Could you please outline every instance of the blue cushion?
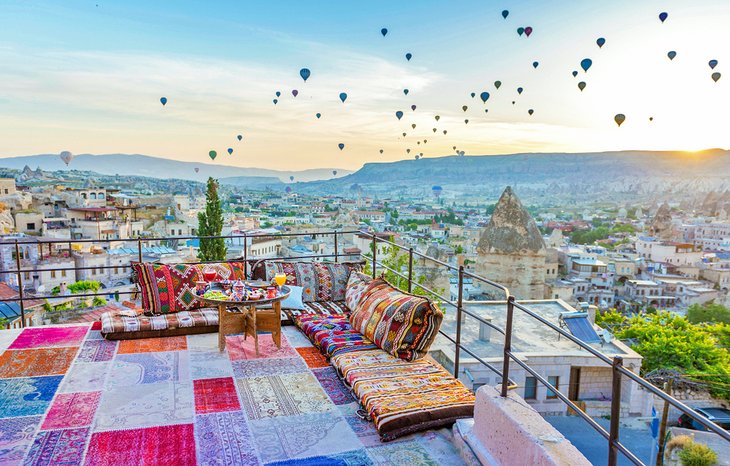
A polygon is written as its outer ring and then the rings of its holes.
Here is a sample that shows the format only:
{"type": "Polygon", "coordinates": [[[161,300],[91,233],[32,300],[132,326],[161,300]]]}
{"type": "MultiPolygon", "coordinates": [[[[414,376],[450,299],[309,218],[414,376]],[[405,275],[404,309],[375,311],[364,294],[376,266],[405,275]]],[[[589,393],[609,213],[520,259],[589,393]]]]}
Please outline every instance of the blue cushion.
{"type": "Polygon", "coordinates": [[[289,296],[281,302],[281,308],[284,309],[301,310],[305,310],[306,308],[303,302],[303,287],[297,286],[289,286],[290,290],[289,296]]]}

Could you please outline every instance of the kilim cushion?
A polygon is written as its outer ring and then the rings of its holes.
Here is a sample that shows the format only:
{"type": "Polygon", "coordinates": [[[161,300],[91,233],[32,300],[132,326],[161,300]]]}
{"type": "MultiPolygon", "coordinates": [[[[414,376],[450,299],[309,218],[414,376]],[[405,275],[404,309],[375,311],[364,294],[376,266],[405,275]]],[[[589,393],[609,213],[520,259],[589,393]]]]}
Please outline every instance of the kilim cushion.
{"type": "Polygon", "coordinates": [[[214,309],[202,309],[191,311],[182,311],[177,313],[153,316],[135,315],[124,315],[113,311],[107,312],[101,315],[101,332],[103,335],[120,333],[141,332],[160,330],[169,330],[181,328],[204,327],[218,325],[218,311],[214,309]]]}
{"type": "Polygon", "coordinates": [[[353,271],[349,277],[345,294],[345,302],[348,308],[352,310],[356,309],[362,297],[366,290],[375,285],[374,281],[371,277],[360,272],[353,271]]]}
{"type": "Polygon", "coordinates": [[[351,388],[365,410],[372,419],[382,439],[387,441],[414,432],[452,424],[458,419],[472,417],[475,399],[474,394],[450,374],[438,366],[428,361],[406,362],[379,350],[338,353],[331,358],[331,362],[343,376],[344,380],[351,388]]]}
{"type": "Polygon", "coordinates": [[[236,280],[245,278],[243,264],[239,262],[222,262],[213,264],[179,264],[169,265],[165,264],[137,263],[133,264],[141,294],[141,303],[146,314],[153,315],[173,313],[181,311],[188,311],[204,307],[205,304],[198,300],[195,291],[196,282],[203,280],[202,271],[204,267],[213,267],[218,274],[218,279],[225,280],[236,280]]]}
{"type": "Polygon", "coordinates": [[[358,331],[387,353],[408,361],[417,360],[426,355],[437,334],[444,316],[440,309],[428,299],[404,293],[386,282],[382,278],[377,280],[366,290],[350,317],[353,329],[358,331]]]}
{"type": "Polygon", "coordinates": [[[283,273],[287,275],[286,285],[303,286],[303,302],[344,301],[349,274],[357,265],[341,263],[313,262],[299,262],[265,261],[266,281],[271,281],[277,273],[283,273]]]}

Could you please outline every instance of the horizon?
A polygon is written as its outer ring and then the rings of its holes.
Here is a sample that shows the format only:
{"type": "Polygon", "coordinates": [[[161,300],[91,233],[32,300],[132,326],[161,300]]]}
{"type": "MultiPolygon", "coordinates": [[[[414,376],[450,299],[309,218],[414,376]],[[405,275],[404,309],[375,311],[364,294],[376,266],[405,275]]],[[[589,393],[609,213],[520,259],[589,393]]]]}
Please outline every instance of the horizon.
{"type": "Polygon", "coordinates": [[[0,119],[0,158],[67,150],[75,154],[136,153],[185,162],[290,171],[324,168],[358,170],[363,164],[407,160],[422,152],[425,158],[449,156],[455,146],[469,155],[646,151],[695,152],[730,146],[730,137],[724,129],[721,106],[730,96],[722,78],[715,82],[709,76],[721,70],[730,53],[725,50],[730,34],[723,26],[730,17],[730,5],[716,0],[686,6],[677,0],[636,5],[626,0],[604,5],[542,5],[535,0],[485,6],[474,0],[445,5],[430,1],[411,7],[380,2],[344,8],[331,2],[313,5],[286,2],[254,7],[227,2],[210,6],[129,3],[10,3],[0,21],[5,43],[0,52],[6,66],[0,73],[5,84],[0,94],[7,111],[0,119]],[[592,58],[592,65],[586,73],[578,66],[582,58],[592,58]],[[519,26],[534,28],[529,38],[514,31],[519,26]],[[298,73],[304,66],[312,71],[305,83],[298,73]],[[617,127],[613,115],[626,114],[626,121],[617,127]],[[670,15],[664,23],[656,16],[664,10],[670,15]],[[484,105],[479,97],[484,90],[491,95],[484,105]],[[576,88],[579,80],[588,83],[583,92],[576,88]],[[607,41],[600,49],[595,42],[599,36],[607,41]],[[672,61],[666,55],[670,49],[678,53],[672,61]],[[274,106],[274,91],[283,93],[274,106]],[[345,104],[336,96],[347,91],[345,104]],[[496,90],[493,81],[502,80],[502,88],[496,90]],[[218,151],[212,163],[208,151],[218,151]],[[709,59],[719,60],[711,71],[709,59]],[[394,112],[406,113],[399,122],[394,112]]]}

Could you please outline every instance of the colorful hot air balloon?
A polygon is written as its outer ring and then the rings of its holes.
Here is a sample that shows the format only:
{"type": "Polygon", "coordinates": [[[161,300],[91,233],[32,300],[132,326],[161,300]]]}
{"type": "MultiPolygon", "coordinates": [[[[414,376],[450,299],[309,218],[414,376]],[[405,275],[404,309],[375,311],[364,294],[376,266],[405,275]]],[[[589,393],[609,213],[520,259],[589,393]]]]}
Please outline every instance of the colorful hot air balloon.
{"type": "Polygon", "coordinates": [[[652,122],[653,121],[653,117],[649,117],[649,121],[652,122]]]}
{"type": "Polygon", "coordinates": [[[291,91],[293,96],[296,97],[297,97],[298,93],[299,93],[298,90],[295,89],[291,91]]]}
{"type": "Polygon", "coordinates": [[[197,174],[200,170],[200,168],[196,167],[195,169],[194,167],[194,170],[197,174]]]}
{"type": "Polygon", "coordinates": [[[440,119],[440,115],[435,115],[435,117],[434,117],[436,121],[439,121],[440,119]]]}
{"type": "Polygon", "coordinates": [[[403,112],[401,111],[396,111],[395,114],[399,121],[403,116],[403,112]]]}
{"type": "Polygon", "coordinates": [[[523,91],[523,88],[522,87],[518,87],[517,89],[518,95],[521,95],[523,91]]]}
{"type": "Polygon", "coordinates": [[[388,33],[388,29],[386,28],[382,28],[381,31],[382,36],[385,37],[387,34],[388,33]]]}
{"type": "Polygon", "coordinates": [[[580,62],[581,68],[585,71],[583,72],[587,72],[588,70],[592,65],[592,60],[589,58],[585,58],[580,62]]]}
{"type": "Polygon", "coordinates": [[[471,98],[473,98],[477,95],[475,94],[477,93],[473,92],[471,93],[470,94],[471,98]]]}
{"type": "Polygon", "coordinates": [[[404,132],[402,133],[403,137],[406,137],[406,133],[404,132]]]}
{"type": "Polygon", "coordinates": [[[432,128],[432,131],[435,133],[437,130],[437,128],[432,128]]]}
{"type": "Polygon", "coordinates": [[[582,91],[585,89],[586,85],[586,83],[582,81],[578,83],[578,86],[581,92],[582,91]]]}
{"type": "Polygon", "coordinates": [[[605,43],[606,42],[605,38],[601,37],[597,39],[596,42],[599,48],[603,48],[602,47],[605,43]]]}
{"type": "Polygon", "coordinates": [[[464,105],[463,107],[462,105],[462,109],[465,113],[467,111],[468,107],[469,106],[464,105]]]}
{"type": "Polygon", "coordinates": [[[407,61],[410,61],[412,57],[412,54],[410,52],[405,54],[405,59],[406,57],[407,61]]]}
{"type": "Polygon", "coordinates": [[[414,123],[411,125],[413,130],[414,129],[416,128],[416,124],[414,123]]]}
{"type": "Polygon", "coordinates": [[[232,155],[233,151],[233,149],[232,148],[228,148],[227,151],[230,154],[228,155],[232,155]]]}
{"type": "Polygon", "coordinates": [[[659,14],[659,18],[662,23],[668,18],[668,13],[666,12],[662,12],[659,14]]]}
{"type": "Polygon", "coordinates": [[[415,104],[413,105],[411,105],[412,112],[413,111],[415,111],[417,107],[415,104]]]}
{"type": "Polygon", "coordinates": [[[578,75],[578,72],[574,70],[573,72],[572,70],[572,76],[575,77],[578,75]]]}
{"type": "Polygon", "coordinates": [[[339,143],[338,146],[340,150],[343,150],[345,146],[344,143],[339,143]]]}
{"type": "Polygon", "coordinates": [[[215,150],[211,150],[210,152],[209,150],[209,157],[214,161],[217,156],[217,152],[215,150]]]}
{"type": "Polygon", "coordinates": [[[526,36],[529,37],[533,31],[533,28],[529,26],[524,29],[524,31],[526,36]]]}
{"type": "Polygon", "coordinates": [[[618,126],[620,127],[623,122],[624,122],[626,118],[624,114],[616,114],[614,118],[615,121],[618,126]]]}
{"type": "Polygon", "coordinates": [[[518,27],[517,30],[518,35],[521,36],[522,36],[525,31],[525,28],[523,27],[518,27]]]}
{"type": "Polygon", "coordinates": [[[290,181],[291,181],[293,182],[295,177],[293,175],[289,177],[290,181]]]}
{"type": "Polygon", "coordinates": [[[669,51],[667,54],[668,58],[671,60],[672,60],[676,57],[677,53],[676,51],[669,51]]]}
{"type": "Polygon", "coordinates": [[[509,11],[507,10],[503,10],[501,13],[501,14],[504,20],[505,19],[508,17],[509,13],[509,11]]]}
{"type": "Polygon", "coordinates": [[[443,130],[443,134],[446,135],[447,134],[447,130],[443,130]]]}
{"type": "Polygon", "coordinates": [[[320,119],[321,117],[321,113],[316,113],[315,115],[317,119],[320,119]]]}
{"type": "Polygon", "coordinates": [[[713,69],[717,66],[718,62],[717,60],[713,59],[709,61],[708,64],[709,65],[711,69],[713,69]]]}
{"type": "Polygon", "coordinates": [[[278,103],[278,99],[273,99],[274,106],[275,105],[278,103]]]}
{"type": "Polygon", "coordinates": [[[529,115],[532,116],[534,112],[534,110],[533,109],[529,109],[528,112],[529,115]]]}
{"type": "Polygon", "coordinates": [[[59,154],[59,158],[64,162],[66,166],[68,166],[74,156],[73,155],[70,151],[63,151],[59,154]]]}
{"type": "Polygon", "coordinates": [[[333,170],[332,172],[333,176],[336,176],[337,174],[337,170],[333,170]]]}
{"type": "Polygon", "coordinates": [[[480,97],[484,104],[489,99],[490,95],[488,92],[485,91],[480,94],[480,97]]]}
{"type": "Polygon", "coordinates": [[[280,91],[276,91],[275,93],[276,97],[280,97],[281,96],[281,92],[280,91]]]}
{"type": "Polygon", "coordinates": [[[533,68],[537,69],[539,65],[539,62],[538,61],[534,61],[532,64],[533,68]]]}
{"type": "Polygon", "coordinates": [[[441,194],[443,190],[441,186],[436,185],[432,187],[432,191],[434,195],[434,196],[438,198],[441,194]]]}
{"type": "Polygon", "coordinates": [[[495,88],[498,89],[500,88],[502,84],[500,80],[494,82],[495,88]]]}
{"type": "Polygon", "coordinates": [[[468,124],[469,120],[467,119],[464,120],[465,124],[468,124]]]}
{"type": "Polygon", "coordinates": [[[411,149],[409,148],[405,150],[407,151],[405,152],[410,153],[411,149]]]}
{"type": "Polygon", "coordinates": [[[380,149],[379,151],[381,155],[382,154],[384,153],[384,149],[380,149]]]}
{"type": "Polygon", "coordinates": [[[342,91],[339,95],[340,100],[344,103],[346,100],[348,96],[347,97],[347,93],[343,92],[342,91]]]}
{"type": "Polygon", "coordinates": [[[711,77],[715,83],[716,82],[721,78],[721,73],[718,72],[714,72],[711,76],[711,77]]]}
{"type": "Polygon", "coordinates": [[[162,97],[161,96],[160,101],[163,106],[165,106],[168,100],[166,97],[162,97]]]}
{"type": "Polygon", "coordinates": [[[307,68],[302,68],[300,71],[300,75],[305,82],[307,81],[311,74],[310,70],[307,68]]]}
{"type": "Polygon", "coordinates": [[[243,138],[244,137],[240,134],[238,135],[237,136],[238,141],[241,141],[243,138]]]}
{"type": "Polygon", "coordinates": [[[409,91],[409,89],[405,88],[407,89],[403,89],[403,91],[404,95],[408,95],[409,91]]]}

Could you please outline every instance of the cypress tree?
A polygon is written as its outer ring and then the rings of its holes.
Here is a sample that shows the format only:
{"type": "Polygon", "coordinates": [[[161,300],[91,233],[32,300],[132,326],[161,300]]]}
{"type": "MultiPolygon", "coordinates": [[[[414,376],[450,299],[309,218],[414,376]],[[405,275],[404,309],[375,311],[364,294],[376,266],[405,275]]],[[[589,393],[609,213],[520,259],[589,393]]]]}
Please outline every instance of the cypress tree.
{"type": "MultiPolygon", "coordinates": [[[[220,236],[222,232],[223,222],[223,215],[221,205],[218,194],[218,181],[210,177],[207,182],[206,203],[206,208],[204,212],[198,213],[199,226],[198,231],[199,236],[220,236]]],[[[202,261],[223,261],[226,257],[226,248],[224,238],[209,239],[201,238],[198,258],[202,261]]]]}

